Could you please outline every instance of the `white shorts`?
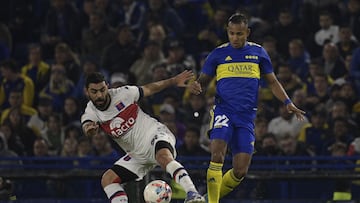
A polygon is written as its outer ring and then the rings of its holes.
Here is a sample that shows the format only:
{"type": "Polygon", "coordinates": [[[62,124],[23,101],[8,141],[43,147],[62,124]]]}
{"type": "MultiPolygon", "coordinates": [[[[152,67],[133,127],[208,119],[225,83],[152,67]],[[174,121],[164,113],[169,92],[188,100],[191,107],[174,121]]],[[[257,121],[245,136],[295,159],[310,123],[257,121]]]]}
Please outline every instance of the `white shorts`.
{"type": "Polygon", "coordinates": [[[174,154],[174,160],[176,157],[176,151],[175,146],[176,140],[173,134],[165,126],[162,128],[150,135],[152,138],[145,146],[147,150],[141,150],[145,153],[133,155],[128,153],[115,162],[114,165],[118,165],[127,169],[139,177],[137,181],[142,179],[149,171],[155,168],[158,164],[155,158],[155,147],[157,142],[162,141],[168,142],[172,146],[174,154]]]}

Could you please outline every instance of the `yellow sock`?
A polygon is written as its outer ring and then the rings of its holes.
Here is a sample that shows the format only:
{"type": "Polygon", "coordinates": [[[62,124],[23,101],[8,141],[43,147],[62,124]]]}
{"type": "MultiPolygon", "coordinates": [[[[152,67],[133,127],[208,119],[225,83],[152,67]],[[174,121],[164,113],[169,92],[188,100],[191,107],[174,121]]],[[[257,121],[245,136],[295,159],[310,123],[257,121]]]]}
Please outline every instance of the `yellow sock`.
{"type": "Polygon", "coordinates": [[[338,201],[345,200],[351,200],[352,198],[352,194],[349,192],[334,192],[333,195],[333,200],[340,200],[338,201]]]}
{"type": "Polygon", "coordinates": [[[209,169],[208,167],[207,174],[207,189],[208,199],[208,203],[218,203],[219,201],[220,192],[220,188],[222,180],[222,170],[223,164],[221,163],[210,162],[209,169]]]}
{"type": "Polygon", "coordinates": [[[223,177],[220,189],[220,198],[221,198],[230,193],[236,187],[240,184],[243,179],[244,178],[238,179],[234,174],[233,169],[231,169],[227,171],[223,177]]]}

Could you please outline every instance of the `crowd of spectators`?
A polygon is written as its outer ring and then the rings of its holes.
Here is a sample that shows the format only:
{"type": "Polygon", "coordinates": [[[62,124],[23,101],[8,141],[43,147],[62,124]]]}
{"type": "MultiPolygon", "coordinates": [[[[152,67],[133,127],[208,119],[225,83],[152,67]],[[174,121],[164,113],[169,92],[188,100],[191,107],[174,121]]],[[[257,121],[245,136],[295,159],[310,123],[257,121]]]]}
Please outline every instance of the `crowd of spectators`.
{"type": "MultiPolygon", "coordinates": [[[[207,55],[212,49],[226,42],[226,25],[228,17],[235,12],[245,13],[248,17],[251,30],[249,40],[262,45],[271,57],[276,75],[296,106],[307,112],[305,121],[299,122],[272,95],[265,82],[261,82],[258,113],[255,130],[257,154],[269,156],[316,155],[333,155],[332,150],[342,148],[346,157],[360,153],[359,129],[360,117],[360,46],[360,0],[329,0],[319,1],[297,0],[288,1],[246,0],[202,0],[198,1],[176,0],[6,0],[1,2],[0,23],[0,113],[0,138],[7,143],[0,146],[0,154],[5,156],[59,156],[68,157],[107,156],[116,158],[121,152],[102,132],[89,139],[82,136],[80,116],[87,102],[84,92],[84,81],[88,73],[99,71],[105,75],[111,87],[132,84],[141,85],[170,77],[185,70],[191,70],[197,75],[207,55]]],[[[178,155],[209,155],[208,125],[210,118],[209,112],[214,100],[214,85],[210,85],[205,95],[192,95],[185,89],[169,88],[139,102],[144,110],[166,124],[177,137],[178,155]]]]}

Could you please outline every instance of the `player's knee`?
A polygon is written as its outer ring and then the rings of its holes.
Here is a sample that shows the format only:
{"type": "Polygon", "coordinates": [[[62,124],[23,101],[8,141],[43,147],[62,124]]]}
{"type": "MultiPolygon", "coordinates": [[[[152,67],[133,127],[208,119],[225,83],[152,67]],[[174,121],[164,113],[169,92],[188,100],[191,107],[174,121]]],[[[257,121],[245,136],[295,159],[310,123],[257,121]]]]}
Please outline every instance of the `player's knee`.
{"type": "Polygon", "coordinates": [[[223,163],[225,159],[225,153],[223,153],[220,151],[218,152],[213,152],[211,156],[211,161],[217,163],[223,163]]]}
{"type": "Polygon", "coordinates": [[[164,169],[165,169],[167,164],[174,160],[174,150],[170,143],[164,141],[160,141],[156,143],[155,149],[156,157],[155,157],[159,165],[164,169]]]}
{"type": "Polygon", "coordinates": [[[238,168],[234,168],[233,171],[236,178],[240,179],[246,175],[248,171],[248,167],[242,167],[238,168]]]}
{"type": "Polygon", "coordinates": [[[164,148],[160,150],[156,153],[156,159],[159,164],[161,167],[161,168],[165,169],[168,163],[169,163],[174,160],[173,156],[170,151],[170,150],[166,149],[168,148],[164,148]]]}
{"type": "Polygon", "coordinates": [[[105,171],[102,176],[101,180],[101,184],[103,188],[104,187],[111,184],[115,182],[119,179],[118,175],[116,175],[116,173],[109,169],[110,170],[105,171]]]}

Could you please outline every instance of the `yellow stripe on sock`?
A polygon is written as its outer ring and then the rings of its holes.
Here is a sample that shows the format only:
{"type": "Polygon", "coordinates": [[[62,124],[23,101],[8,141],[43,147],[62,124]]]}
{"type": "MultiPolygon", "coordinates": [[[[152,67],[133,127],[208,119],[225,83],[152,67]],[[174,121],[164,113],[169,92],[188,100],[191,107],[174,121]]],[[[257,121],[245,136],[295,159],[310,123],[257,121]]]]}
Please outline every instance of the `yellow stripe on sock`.
{"type": "Polygon", "coordinates": [[[223,164],[221,163],[210,162],[209,169],[217,171],[220,170],[222,170],[223,164]]]}
{"type": "Polygon", "coordinates": [[[229,171],[231,178],[235,181],[240,183],[244,178],[245,177],[240,178],[240,179],[236,177],[233,171],[233,169],[230,169],[229,171]]]}

